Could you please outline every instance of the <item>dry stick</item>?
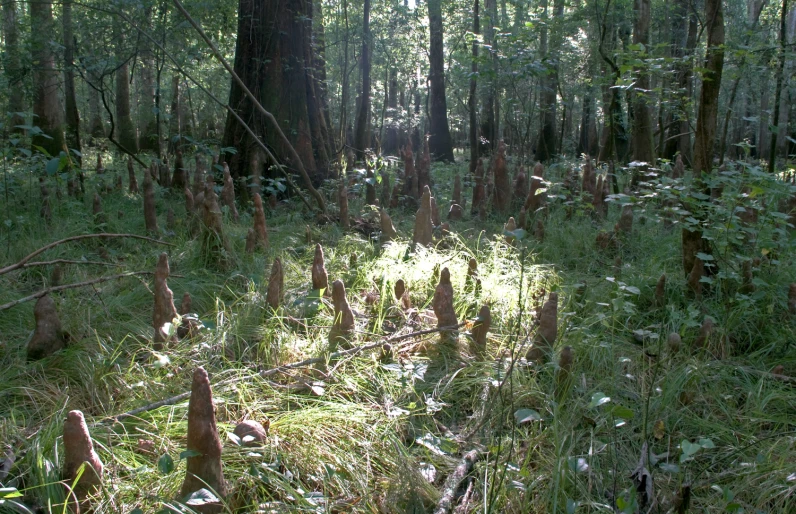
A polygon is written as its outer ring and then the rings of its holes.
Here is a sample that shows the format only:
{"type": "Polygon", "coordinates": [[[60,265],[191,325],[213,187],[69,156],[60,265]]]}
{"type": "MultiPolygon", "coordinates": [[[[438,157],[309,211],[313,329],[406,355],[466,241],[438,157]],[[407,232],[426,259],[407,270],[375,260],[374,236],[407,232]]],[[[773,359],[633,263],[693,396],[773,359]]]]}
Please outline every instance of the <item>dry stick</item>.
{"type": "Polygon", "coordinates": [[[22,303],[42,297],[50,293],[70,289],[92,285],[121,278],[143,275],[150,275],[154,272],[146,271],[140,271],[138,272],[128,272],[111,276],[97,278],[82,282],[52,287],[45,289],[33,294],[20,299],[9,302],[0,306],[0,311],[3,311],[22,303]]]}
{"type": "Polygon", "coordinates": [[[188,79],[212,100],[230,113],[255,141],[266,154],[269,159],[273,162],[285,178],[287,183],[296,193],[308,209],[312,210],[312,206],[292,180],[290,176],[270,150],[253,131],[249,126],[228,103],[224,103],[183,69],[173,56],[156,40],[150,35],[138,26],[128,17],[123,12],[112,11],[94,7],[97,10],[110,13],[119,16],[127,23],[156,46],[167,58],[171,60],[176,70],[188,79]]]}
{"type": "Polygon", "coordinates": [[[433,514],[448,514],[452,509],[456,494],[460,484],[471,471],[474,465],[480,458],[481,454],[479,450],[472,450],[465,454],[460,463],[453,472],[446,480],[443,491],[443,495],[436,508],[433,514]]]}
{"type": "Polygon", "coordinates": [[[173,0],[173,2],[178,9],[194,28],[209,47],[215,56],[221,63],[261,114],[267,118],[288,150],[298,169],[310,193],[315,199],[322,213],[326,214],[326,206],[322,195],[315,189],[299,155],[282,130],[277,121],[271,113],[265,109],[217,49],[215,45],[209,38],[204,31],[185,9],[179,0],[173,0]]]}
{"type": "MultiPolygon", "coordinates": [[[[258,375],[263,378],[297,368],[303,367],[357,354],[361,352],[381,347],[387,344],[402,340],[447,330],[456,330],[466,323],[461,323],[455,326],[445,327],[423,330],[397,336],[390,337],[377,342],[333,353],[323,357],[317,357],[261,371],[258,375]]],[[[191,392],[185,392],[175,396],[146,405],[118,415],[106,421],[117,421],[162,407],[175,404],[190,397],[191,392]]],[[[238,382],[244,378],[236,377],[214,384],[215,389],[238,382]]]]}
{"type": "Polygon", "coordinates": [[[175,246],[174,244],[144,236],[133,234],[122,234],[101,233],[97,234],[86,234],[70,237],[56,241],[38,249],[18,262],[0,269],[0,275],[8,273],[17,269],[23,268],[31,259],[44,252],[58,245],[77,240],[92,238],[129,238],[140,239],[168,246],[175,246]]]}
{"type": "Polygon", "coordinates": [[[89,261],[72,260],[64,259],[57,259],[49,261],[43,261],[31,262],[27,263],[22,266],[23,269],[39,266],[44,266],[58,264],[65,264],[88,265],[113,266],[117,266],[120,264],[111,262],[89,261]]]}

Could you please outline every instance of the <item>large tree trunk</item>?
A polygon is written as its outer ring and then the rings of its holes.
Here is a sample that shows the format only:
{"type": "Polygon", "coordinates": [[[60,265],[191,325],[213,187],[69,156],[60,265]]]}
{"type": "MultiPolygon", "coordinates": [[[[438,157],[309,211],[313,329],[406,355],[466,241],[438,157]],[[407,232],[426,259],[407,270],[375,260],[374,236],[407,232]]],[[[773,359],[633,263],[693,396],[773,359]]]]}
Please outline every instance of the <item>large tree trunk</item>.
{"type": "Polygon", "coordinates": [[[398,99],[398,85],[397,70],[392,66],[389,71],[389,79],[387,107],[387,113],[385,140],[382,147],[384,155],[393,155],[398,152],[399,144],[399,122],[398,99]]]}
{"type": "Polygon", "coordinates": [[[445,92],[445,86],[441,0],[427,0],[430,28],[430,89],[429,93],[430,99],[430,128],[429,149],[433,160],[453,162],[453,151],[447,116],[447,106],[445,92]]]}
{"type": "MultiPolygon", "coordinates": [[[[479,156],[479,145],[477,115],[477,93],[478,51],[479,41],[474,37],[472,44],[472,56],[471,73],[469,85],[468,110],[469,110],[469,131],[470,159],[469,170],[471,175],[474,173],[479,156]]],[[[477,36],[480,32],[479,4],[479,0],[474,0],[473,15],[473,34],[477,36]]]]}
{"type": "Polygon", "coordinates": [[[364,0],[363,17],[362,49],[360,58],[362,82],[362,86],[355,127],[355,140],[354,145],[359,159],[364,159],[364,151],[370,147],[370,113],[371,101],[370,97],[371,91],[371,39],[369,22],[370,18],[370,0],[364,0]]]}
{"type": "Polygon", "coordinates": [[[724,48],[725,36],[722,0],[706,0],[705,9],[706,30],[708,34],[707,47],[699,106],[694,149],[694,172],[698,177],[701,172],[710,172],[712,167],[714,141],[717,127],[718,103],[724,60],[724,48]]]}
{"type": "MultiPolygon", "coordinates": [[[[309,97],[315,79],[310,69],[315,62],[306,60],[311,53],[312,7],[310,0],[239,0],[238,27],[234,70],[267,111],[273,114],[300,158],[306,170],[315,181],[328,177],[328,162],[321,159],[323,141],[312,140],[312,127],[320,126],[323,110],[319,100],[310,106],[309,97]]],[[[234,80],[230,90],[229,104],[274,153],[276,158],[289,167],[297,165],[291,162],[290,153],[275,130],[252,104],[234,80]]],[[[236,147],[238,151],[229,158],[230,171],[235,178],[249,175],[249,148],[256,143],[232,115],[228,115],[222,145],[236,147]]]]}
{"type": "Polygon", "coordinates": [[[2,3],[3,19],[4,51],[3,67],[6,78],[8,100],[6,106],[7,112],[12,113],[9,123],[11,132],[19,132],[23,130],[15,127],[25,124],[25,119],[22,114],[25,110],[24,88],[23,84],[25,73],[21,65],[18,30],[18,13],[15,0],[9,0],[2,3]]]}
{"type": "MultiPolygon", "coordinates": [[[[82,152],[80,136],[80,119],[77,105],[74,75],[74,50],[75,40],[73,32],[72,17],[72,4],[71,0],[64,0],[62,8],[62,13],[64,48],[64,82],[66,134],[66,140],[68,148],[82,152]]],[[[80,152],[77,156],[78,163],[81,163],[80,152]]]]}
{"type": "MultiPolygon", "coordinates": [[[[650,91],[650,78],[648,72],[642,67],[636,67],[636,84],[632,91],[633,99],[633,111],[634,115],[632,133],[633,160],[647,163],[655,165],[655,156],[653,135],[654,129],[652,118],[650,111],[652,102],[650,91]]],[[[635,0],[634,8],[636,15],[633,37],[633,45],[643,45],[643,53],[648,56],[650,48],[650,26],[651,4],[650,0],[635,0]]]]}
{"type": "Polygon", "coordinates": [[[63,127],[63,112],[58,93],[59,79],[59,74],[55,67],[55,59],[50,46],[50,38],[54,33],[54,27],[51,2],[45,1],[31,2],[29,6],[31,19],[32,39],[32,58],[37,64],[33,73],[33,83],[34,95],[33,110],[35,117],[32,123],[43,131],[43,135],[33,135],[32,144],[42,148],[51,155],[56,156],[64,148],[65,142],[63,127]]]}
{"type": "Polygon", "coordinates": [[[129,56],[124,50],[124,40],[119,22],[115,22],[114,27],[114,38],[117,44],[116,58],[119,65],[115,74],[115,109],[114,138],[123,148],[132,153],[138,153],[138,143],[136,131],[131,114],[130,95],[130,77],[128,60],[129,56]]]}
{"type": "Polygon", "coordinates": [[[183,132],[184,123],[183,116],[183,110],[181,106],[182,101],[180,89],[180,76],[176,71],[172,78],[170,113],[169,125],[168,150],[169,154],[175,154],[180,145],[183,132]]]}

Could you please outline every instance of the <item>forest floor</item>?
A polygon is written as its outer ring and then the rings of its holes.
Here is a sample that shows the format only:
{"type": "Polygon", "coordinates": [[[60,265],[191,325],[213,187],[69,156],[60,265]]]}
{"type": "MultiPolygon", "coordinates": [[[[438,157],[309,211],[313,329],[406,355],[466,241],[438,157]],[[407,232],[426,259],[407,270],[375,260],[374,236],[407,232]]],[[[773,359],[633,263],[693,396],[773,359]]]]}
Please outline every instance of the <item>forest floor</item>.
{"type": "MultiPolygon", "coordinates": [[[[253,209],[244,206],[236,223],[225,209],[224,229],[235,248],[225,270],[211,265],[200,240],[190,236],[182,195],[155,186],[161,238],[172,247],[134,239],[85,240],[61,245],[38,257],[92,262],[63,265],[63,284],[132,271],[153,271],[160,252],[168,252],[175,302],[189,291],[202,326],[198,336],[152,351],[152,275],[134,276],[52,294],[70,346],[42,360],[27,362],[26,345],[34,327],[33,300],[0,312],[0,440],[14,458],[6,476],[0,475],[0,512],[62,512],[65,490],[60,481],[63,423],[68,410],[83,410],[105,471],[95,512],[189,512],[178,497],[185,470],[187,399],[115,421],[120,414],[190,390],[192,372],[200,365],[208,371],[213,388],[227,490],[225,512],[434,512],[451,475],[466,453],[472,466],[455,495],[455,512],[686,512],[796,512],[796,316],[788,313],[788,285],[796,281],[795,238],[774,208],[792,187],[752,166],[737,165],[721,176],[724,194],[707,210],[705,231],[713,236],[719,275],[704,278],[704,294],[696,299],[687,288],[681,261],[681,224],[691,213],[667,210],[667,197],[690,194],[690,178],[647,177],[633,196],[612,195],[606,220],[593,215],[590,202],[567,198],[562,186],[565,168],[579,163],[565,162],[547,168],[549,208],[533,216],[544,220],[544,240],[520,232],[511,246],[502,231],[508,215],[469,216],[472,187],[465,185],[466,215],[435,246],[411,248],[414,208],[389,210],[400,237],[387,245],[355,228],[378,227],[378,211],[365,204],[362,176],[349,191],[354,230],[343,231],[334,223],[323,224],[294,197],[266,210],[271,249],[248,254],[243,251],[253,209]],[[466,322],[452,351],[439,351],[437,333],[397,340],[388,347],[264,376],[259,372],[324,354],[333,317],[330,301],[311,289],[310,272],[316,242],[324,246],[329,280],[344,279],[357,324],[354,346],[437,327],[431,306],[439,267],[450,269],[458,320],[466,322]],[[575,351],[571,376],[562,378],[557,358],[542,366],[524,359],[537,327],[536,310],[553,290],[559,296],[557,354],[567,345],[575,351]],[[597,232],[613,230],[623,203],[634,203],[634,227],[612,251],[596,248],[597,232]],[[272,260],[279,256],[285,271],[285,306],[274,313],[264,301],[272,260]],[[491,307],[492,324],[484,358],[473,353],[468,331],[484,303],[491,307]],[[269,423],[269,436],[263,446],[245,447],[230,432],[244,418],[269,423]],[[413,310],[398,307],[391,291],[399,278],[408,284],[413,310]],[[466,283],[469,258],[477,259],[481,290],[466,283]],[[759,211],[757,222],[747,225],[738,220],[738,205],[759,211]],[[704,344],[695,344],[707,316],[715,326],[704,344]],[[656,282],[667,275],[663,305],[655,301],[656,282]],[[666,343],[672,331],[682,336],[679,352],[666,343]],[[752,283],[742,277],[745,260],[754,272],[752,283]],[[167,209],[176,212],[174,225],[167,227],[167,209]],[[671,227],[664,218],[679,214],[671,227]]],[[[141,195],[128,195],[125,162],[106,154],[106,175],[88,174],[84,198],[52,197],[52,222],[40,219],[39,169],[22,162],[5,172],[0,258],[4,267],[54,240],[92,232],[145,234],[141,195]],[[92,217],[92,196],[101,181],[112,184],[117,173],[124,175],[125,190],[103,194],[104,223],[92,217]]],[[[52,266],[35,266],[0,275],[0,306],[51,285],[52,266]]],[[[455,174],[466,175],[467,164],[432,165],[433,190],[445,222],[455,174]]],[[[336,198],[335,184],[322,189],[327,198],[336,198]]],[[[624,188],[627,170],[620,171],[619,186],[624,188]]]]}

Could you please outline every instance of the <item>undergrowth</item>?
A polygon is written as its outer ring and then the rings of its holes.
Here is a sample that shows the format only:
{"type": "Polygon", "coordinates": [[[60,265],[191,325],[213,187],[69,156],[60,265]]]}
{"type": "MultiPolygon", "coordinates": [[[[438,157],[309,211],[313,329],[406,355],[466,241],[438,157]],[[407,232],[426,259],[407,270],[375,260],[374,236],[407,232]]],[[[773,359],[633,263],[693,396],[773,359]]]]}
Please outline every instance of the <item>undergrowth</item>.
{"type": "MultiPolygon", "coordinates": [[[[125,239],[93,240],[59,246],[45,256],[105,263],[64,266],[63,284],[126,271],[153,271],[160,251],[168,251],[176,302],[188,290],[203,327],[198,337],[174,344],[161,354],[152,353],[151,277],[141,275],[57,293],[56,306],[72,344],[42,361],[25,362],[25,346],[33,327],[33,301],[0,312],[0,438],[16,459],[2,485],[23,495],[0,504],[0,510],[62,512],[65,492],[59,481],[62,424],[68,410],[83,410],[106,472],[96,512],[187,512],[178,495],[184,471],[187,401],[114,422],[114,415],[187,391],[194,367],[205,366],[213,383],[230,382],[213,390],[229,492],[224,505],[227,512],[432,512],[444,482],[467,450],[481,451],[459,512],[636,512],[645,501],[630,475],[643,458],[654,483],[644,511],[667,512],[690,493],[690,509],[703,512],[793,512],[796,415],[794,321],[787,313],[787,286],[796,281],[791,226],[774,209],[789,187],[749,165],[739,164],[713,179],[712,188],[724,188],[720,201],[704,200],[690,183],[649,175],[636,196],[611,195],[608,220],[594,218],[589,204],[567,196],[562,184],[567,162],[548,169],[549,212],[543,215],[546,237],[542,242],[521,231],[514,247],[504,241],[502,216],[452,223],[452,233],[434,248],[410,248],[413,213],[407,207],[390,212],[401,239],[382,246],[368,230],[343,232],[333,223],[322,224],[293,197],[267,213],[271,250],[250,255],[242,251],[252,209],[242,208],[238,224],[225,216],[225,229],[235,248],[233,265],[223,270],[210,265],[199,240],[190,238],[181,195],[157,189],[159,225],[166,228],[166,209],[178,212],[176,225],[160,234],[171,246],[125,239]],[[333,317],[329,302],[310,286],[309,273],[316,242],[324,245],[330,281],[342,277],[357,320],[356,345],[435,326],[430,304],[440,266],[450,268],[458,319],[466,320],[456,353],[435,353],[436,333],[408,339],[377,351],[263,378],[257,372],[323,354],[333,317]],[[556,349],[571,345],[576,356],[570,382],[557,385],[557,362],[536,366],[523,358],[534,333],[537,309],[552,290],[559,292],[559,334],[556,349]],[[680,255],[680,227],[700,222],[714,245],[715,272],[704,278],[706,293],[698,299],[687,293],[680,255]],[[597,250],[594,240],[598,230],[611,231],[623,203],[636,202],[634,229],[615,252],[597,250]],[[466,333],[482,304],[490,305],[493,322],[485,360],[474,358],[466,333]],[[244,418],[270,422],[269,438],[262,447],[243,448],[227,435],[244,418]],[[279,255],[286,272],[285,308],[273,313],[264,302],[270,264],[279,255]],[[397,279],[406,280],[415,311],[408,315],[395,305],[391,292],[397,279]],[[717,329],[705,350],[691,348],[705,315],[714,318],[717,329]],[[754,260],[754,292],[741,292],[743,260],[754,260]],[[481,291],[466,283],[467,263],[477,258],[481,291]],[[655,282],[666,273],[665,305],[655,306],[655,282]],[[665,345],[670,332],[680,333],[684,347],[676,354],[665,345]],[[741,223],[743,208],[760,211],[754,224],[741,223]],[[141,451],[138,440],[152,440],[153,450],[141,451]],[[780,364],[785,378],[768,372],[780,364]],[[366,302],[367,293],[378,293],[375,303],[366,302]]],[[[7,265],[54,240],[89,232],[145,233],[140,196],[116,191],[102,197],[107,220],[99,226],[90,214],[92,194],[102,177],[89,175],[85,199],[53,199],[53,222],[40,219],[38,193],[33,179],[41,170],[19,161],[7,171],[0,255],[7,265]]],[[[52,266],[24,269],[0,277],[0,305],[50,286],[52,266]]],[[[434,165],[436,199],[445,218],[455,172],[464,173],[465,165],[434,165]]],[[[377,214],[358,197],[351,199],[351,210],[366,227],[377,227],[377,214]]],[[[124,164],[106,154],[107,178],[125,171],[124,164]]]]}

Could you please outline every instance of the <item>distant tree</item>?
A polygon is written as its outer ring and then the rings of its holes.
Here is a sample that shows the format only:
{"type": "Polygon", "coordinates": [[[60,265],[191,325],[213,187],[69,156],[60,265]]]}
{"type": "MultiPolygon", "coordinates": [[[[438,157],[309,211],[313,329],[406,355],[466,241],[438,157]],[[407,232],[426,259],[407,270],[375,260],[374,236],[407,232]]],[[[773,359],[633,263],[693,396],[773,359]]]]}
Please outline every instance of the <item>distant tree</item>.
{"type": "Polygon", "coordinates": [[[115,86],[115,106],[114,139],[129,152],[138,153],[138,138],[131,114],[129,61],[131,57],[125,46],[125,40],[120,21],[116,20],[113,27],[114,39],[116,43],[115,55],[118,67],[114,76],[115,86]]]}
{"type": "Polygon", "coordinates": [[[371,95],[371,44],[370,21],[370,0],[364,0],[363,15],[362,46],[360,61],[362,84],[356,119],[354,146],[356,150],[358,158],[364,159],[364,151],[370,147],[370,132],[369,127],[370,123],[371,95]]]}
{"type": "Polygon", "coordinates": [[[428,8],[430,32],[430,50],[429,54],[430,70],[429,79],[430,83],[429,94],[429,104],[430,128],[429,149],[433,160],[454,162],[452,143],[449,128],[447,106],[445,91],[445,79],[443,45],[443,28],[442,23],[441,0],[427,0],[428,8]]]}
{"type": "Polygon", "coordinates": [[[703,67],[704,71],[698,109],[698,113],[694,146],[694,162],[693,167],[694,173],[698,175],[703,172],[710,173],[712,168],[713,152],[717,123],[722,74],[724,63],[724,53],[725,33],[722,0],[705,0],[705,19],[707,35],[707,49],[703,67]]]}
{"type": "Polygon", "coordinates": [[[48,0],[29,3],[31,22],[31,42],[33,62],[37,63],[33,73],[33,88],[34,92],[33,109],[35,117],[32,123],[39,127],[43,133],[32,137],[32,144],[42,148],[52,155],[57,155],[64,148],[65,142],[63,123],[64,115],[58,92],[59,82],[59,73],[55,67],[55,57],[52,50],[51,37],[54,33],[54,25],[52,13],[52,4],[48,0]]]}
{"type": "MultiPolygon", "coordinates": [[[[8,113],[21,113],[25,111],[25,103],[23,83],[24,75],[20,53],[19,41],[18,12],[15,0],[9,0],[2,3],[4,46],[4,52],[3,67],[6,78],[8,99],[6,107],[8,113]]],[[[15,126],[24,125],[25,119],[21,114],[12,114],[9,122],[12,131],[19,131],[23,129],[14,129],[15,126]]]]}
{"type": "MultiPolygon", "coordinates": [[[[75,41],[72,18],[72,0],[64,0],[62,6],[62,14],[64,49],[64,88],[66,132],[66,141],[69,149],[81,151],[80,126],[80,118],[78,110],[75,83],[74,61],[75,41]]],[[[78,153],[77,159],[78,163],[82,161],[78,153]]]]}

